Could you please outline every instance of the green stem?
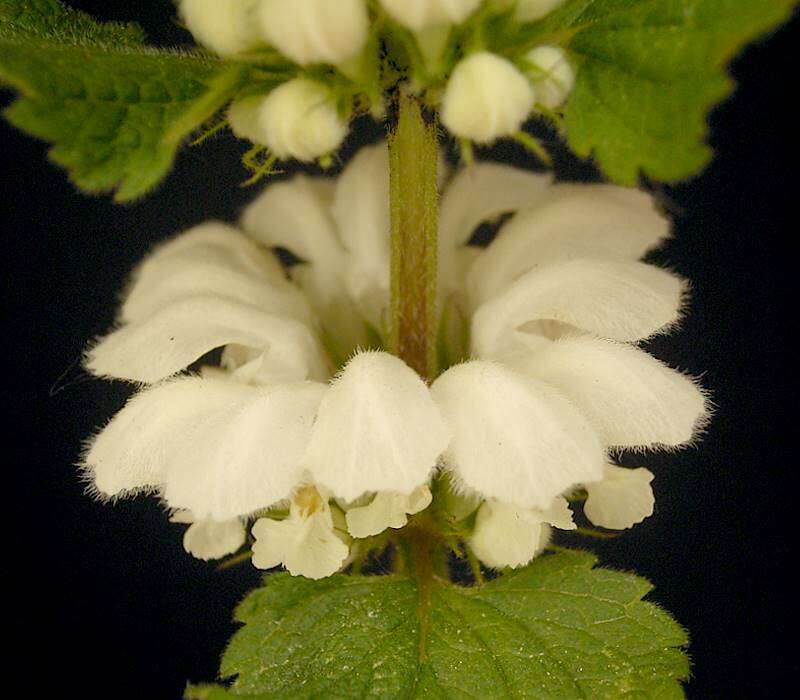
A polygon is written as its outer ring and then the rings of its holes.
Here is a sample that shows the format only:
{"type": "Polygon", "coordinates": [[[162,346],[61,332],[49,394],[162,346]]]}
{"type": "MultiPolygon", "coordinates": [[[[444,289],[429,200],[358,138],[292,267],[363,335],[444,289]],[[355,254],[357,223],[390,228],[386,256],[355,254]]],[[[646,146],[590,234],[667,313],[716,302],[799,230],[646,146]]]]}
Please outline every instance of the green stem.
{"type": "Polygon", "coordinates": [[[437,233],[438,209],[437,172],[437,126],[427,122],[420,103],[416,97],[401,93],[397,101],[398,123],[389,137],[391,236],[391,305],[390,350],[427,380],[433,380],[437,374],[436,341],[438,320],[437,307],[437,233]]]}

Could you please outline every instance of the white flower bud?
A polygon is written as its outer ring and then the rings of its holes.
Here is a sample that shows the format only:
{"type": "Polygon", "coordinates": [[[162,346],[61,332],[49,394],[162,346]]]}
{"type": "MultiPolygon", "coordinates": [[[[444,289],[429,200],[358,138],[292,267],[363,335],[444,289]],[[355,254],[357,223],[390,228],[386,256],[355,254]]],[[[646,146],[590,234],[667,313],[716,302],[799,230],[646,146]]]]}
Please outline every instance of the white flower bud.
{"type": "Polygon", "coordinates": [[[323,63],[338,64],[358,54],[364,45],[369,29],[369,21],[364,0],[261,0],[258,11],[258,20],[263,37],[286,56],[298,64],[323,63]]]}
{"type": "Polygon", "coordinates": [[[525,58],[531,65],[528,75],[534,87],[537,104],[551,110],[560,106],[565,102],[575,83],[575,74],[567,59],[565,52],[561,48],[550,46],[540,46],[530,51],[525,58]]]}
{"type": "Polygon", "coordinates": [[[264,98],[248,98],[233,106],[229,112],[229,119],[234,133],[266,146],[279,158],[284,159],[292,157],[302,161],[311,161],[335,150],[341,143],[347,132],[347,125],[339,116],[333,96],[329,89],[322,84],[308,79],[297,78],[280,85],[264,98]]]}
{"type": "Polygon", "coordinates": [[[460,23],[470,15],[480,4],[481,0],[380,0],[381,5],[397,22],[416,31],[432,26],[453,23],[460,23]]]}
{"type": "Polygon", "coordinates": [[[446,87],[441,108],[442,122],[454,135],[481,143],[489,143],[500,137],[512,135],[520,129],[534,103],[534,91],[527,79],[512,63],[496,55],[486,52],[478,52],[464,59],[455,67],[446,87]]]}
{"type": "Polygon", "coordinates": [[[252,19],[259,0],[180,0],[179,9],[181,17],[189,30],[197,41],[219,54],[226,56],[252,49],[263,43],[258,28],[252,19]]]}
{"type": "Polygon", "coordinates": [[[515,18],[521,22],[527,22],[539,19],[550,13],[560,5],[564,4],[565,0],[518,0],[516,7],[515,18]]]}

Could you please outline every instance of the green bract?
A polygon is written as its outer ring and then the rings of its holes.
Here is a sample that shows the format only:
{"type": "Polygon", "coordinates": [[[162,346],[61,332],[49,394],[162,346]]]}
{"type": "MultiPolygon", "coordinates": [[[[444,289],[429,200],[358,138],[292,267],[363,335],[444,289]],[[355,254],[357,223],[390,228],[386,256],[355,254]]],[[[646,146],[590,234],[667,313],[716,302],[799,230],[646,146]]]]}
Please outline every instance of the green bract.
{"type": "Polygon", "coordinates": [[[265,586],[251,593],[238,608],[235,618],[244,625],[232,640],[222,660],[221,674],[235,679],[230,689],[190,688],[186,697],[315,698],[325,697],[484,698],[663,698],[683,697],[679,681],[688,677],[689,661],[680,648],[687,643],[686,634],[665,612],[641,599],[651,588],[649,583],[633,575],[593,568],[596,558],[582,551],[565,551],[539,558],[531,566],[477,587],[460,587],[436,578],[393,576],[353,577],[342,575],[315,582],[280,574],[269,577],[265,586]]]}

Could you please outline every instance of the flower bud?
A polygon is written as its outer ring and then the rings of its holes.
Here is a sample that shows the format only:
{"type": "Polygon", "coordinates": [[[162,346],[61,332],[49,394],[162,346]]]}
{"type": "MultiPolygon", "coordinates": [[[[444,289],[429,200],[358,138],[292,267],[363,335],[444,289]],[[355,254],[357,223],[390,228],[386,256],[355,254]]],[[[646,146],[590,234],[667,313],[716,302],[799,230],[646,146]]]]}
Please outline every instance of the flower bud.
{"type": "Polygon", "coordinates": [[[230,107],[228,114],[229,123],[235,135],[266,146],[279,158],[284,159],[292,157],[304,161],[310,161],[329,153],[337,148],[346,135],[347,127],[337,112],[333,94],[323,84],[304,78],[297,78],[284,83],[265,96],[250,96],[236,102],[230,107]]]}
{"type": "Polygon", "coordinates": [[[491,53],[479,52],[469,56],[457,64],[446,86],[441,108],[442,122],[454,135],[481,143],[489,143],[500,137],[511,135],[520,129],[534,103],[534,91],[525,76],[509,61],[491,53]]]}
{"type": "Polygon", "coordinates": [[[368,34],[369,22],[364,0],[261,0],[258,11],[258,19],[262,34],[267,41],[289,58],[298,64],[325,63],[339,64],[359,53],[363,47],[368,34]]]}
{"type": "Polygon", "coordinates": [[[220,55],[226,56],[253,49],[263,42],[252,18],[259,0],[180,0],[179,9],[181,17],[189,30],[197,41],[220,55]]]}
{"type": "Polygon", "coordinates": [[[388,14],[399,23],[416,31],[432,26],[461,22],[477,8],[482,0],[380,0],[381,4],[388,14]]]}
{"type": "Polygon", "coordinates": [[[518,0],[516,7],[515,18],[521,22],[530,22],[541,18],[548,14],[566,1],[564,0],[518,0]]]}
{"type": "Polygon", "coordinates": [[[575,74],[567,59],[565,52],[561,48],[550,46],[540,46],[530,51],[525,58],[530,64],[528,75],[534,87],[537,104],[551,110],[560,106],[565,102],[575,83],[575,74]]]}

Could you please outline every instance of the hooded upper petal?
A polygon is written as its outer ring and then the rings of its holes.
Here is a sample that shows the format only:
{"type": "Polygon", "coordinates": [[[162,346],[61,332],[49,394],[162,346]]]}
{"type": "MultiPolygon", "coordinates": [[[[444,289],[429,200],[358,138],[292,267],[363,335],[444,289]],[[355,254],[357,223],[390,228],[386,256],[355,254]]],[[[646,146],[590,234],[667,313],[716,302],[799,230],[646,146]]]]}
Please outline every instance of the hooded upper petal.
{"type": "Polygon", "coordinates": [[[512,362],[514,368],[523,373],[540,379],[560,389],[594,426],[605,445],[617,447],[648,447],[660,445],[677,446],[689,443],[707,418],[706,397],[692,379],[666,366],[638,348],[592,337],[572,337],[557,340],[538,352],[533,352],[512,362]]]}
{"type": "Polygon", "coordinates": [[[642,468],[630,469],[609,465],[605,466],[603,480],[587,485],[588,496],[584,506],[584,512],[591,522],[598,526],[613,529],[628,529],[653,514],[654,498],[651,483],[654,477],[649,470],[642,468]]]}
{"type": "Polygon", "coordinates": [[[228,345],[239,345],[259,350],[269,355],[269,367],[274,380],[320,379],[328,375],[321,347],[309,327],[295,319],[265,312],[256,307],[216,297],[198,296],[177,301],[139,322],[128,324],[101,339],[87,352],[86,368],[96,375],[149,383],[157,382],[182,370],[211,350],[228,345]]]}
{"type": "Polygon", "coordinates": [[[307,466],[315,481],[333,492],[338,497],[351,502],[368,491],[391,491],[408,494],[427,481],[439,455],[447,445],[448,432],[424,382],[401,360],[385,352],[366,352],[353,357],[334,382],[322,402],[306,460],[307,466]]]}
{"type": "Polygon", "coordinates": [[[570,403],[553,388],[539,381],[522,376],[494,362],[473,361],[450,368],[435,381],[431,390],[453,435],[445,457],[446,465],[461,486],[484,496],[522,507],[547,508],[555,497],[570,487],[600,478],[605,452],[592,428],[570,403]]]}
{"type": "Polygon", "coordinates": [[[482,357],[492,357],[501,350],[506,335],[533,321],[550,320],[576,327],[598,336],[621,341],[637,341],[648,337],[675,323],[678,319],[685,288],[683,281],[667,271],[638,262],[610,260],[592,260],[580,259],[555,263],[529,271],[512,283],[505,292],[481,305],[474,314],[472,324],[472,343],[474,352],[482,357]]]}
{"type": "Polygon", "coordinates": [[[669,221],[656,209],[652,197],[637,190],[608,185],[559,184],[549,187],[545,197],[539,197],[539,202],[520,211],[502,226],[496,237],[475,262],[470,272],[467,284],[475,304],[481,303],[501,293],[523,274],[539,266],[561,261],[585,258],[634,261],[660,245],[669,233],[669,221]]]}

